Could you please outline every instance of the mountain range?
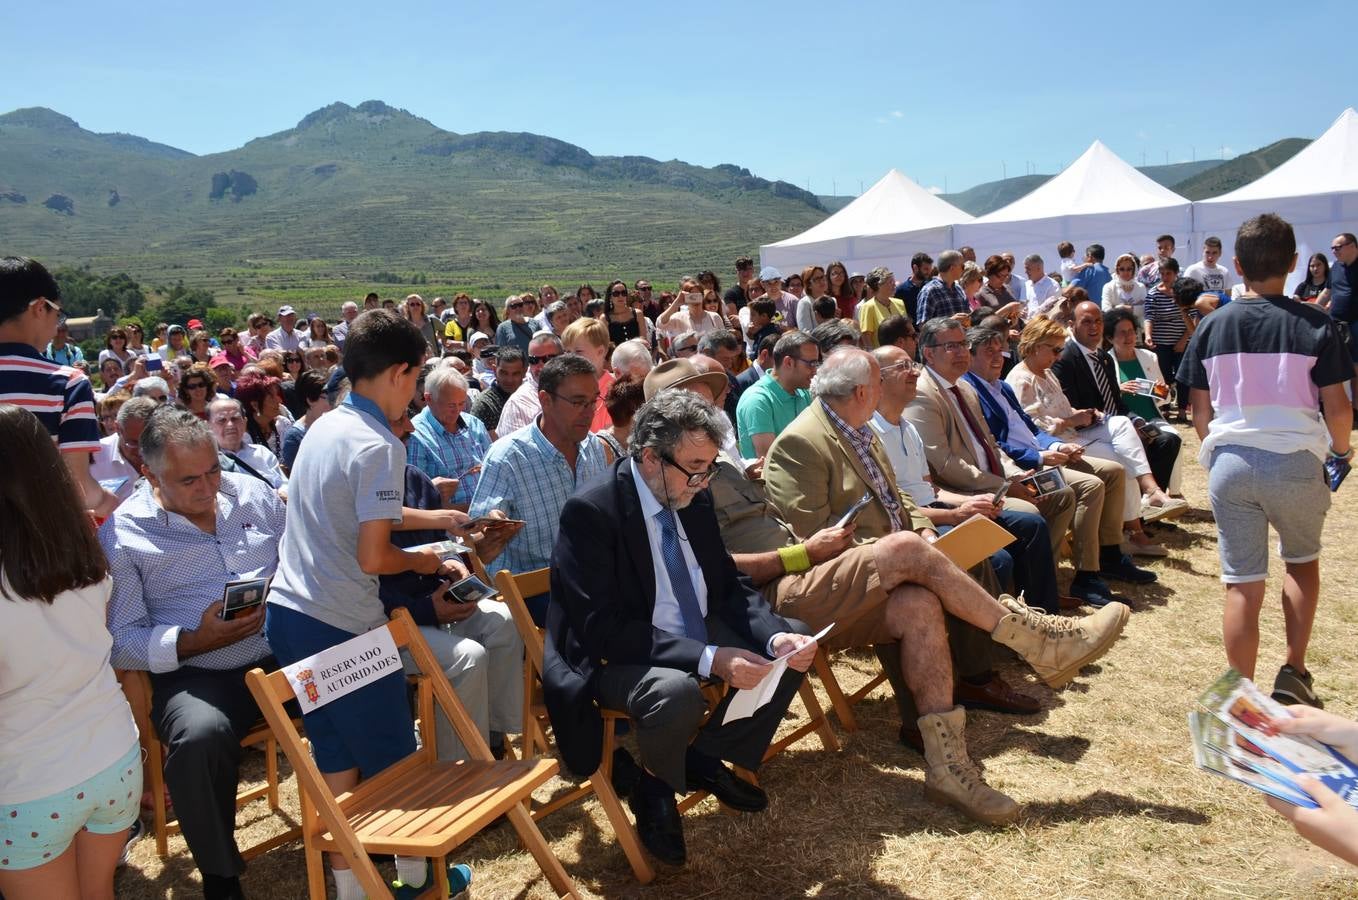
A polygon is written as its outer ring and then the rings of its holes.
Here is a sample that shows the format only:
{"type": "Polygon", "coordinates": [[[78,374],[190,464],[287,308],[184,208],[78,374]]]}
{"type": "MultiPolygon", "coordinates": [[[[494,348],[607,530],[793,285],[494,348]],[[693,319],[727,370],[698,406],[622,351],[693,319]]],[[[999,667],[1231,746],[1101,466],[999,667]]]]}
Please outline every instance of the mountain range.
{"type": "MultiPolygon", "coordinates": [[[[819,198],[787,182],[766,180],[733,163],[706,167],[639,156],[597,156],[564,141],[528,133],[454,133],[378,100],[351,106],[340,101],[308,114],[295,126],[228,151],[200,156],[129,134],[98,134],[47,108],[27,108],[0,115],[0,247],[46,260],[132,274],[161,284],[180,279],[225,296],[301,299],[355,295],[376,284],[396,281],[488,291],[525,288],[546,278],[561,281],[644,275],[664,281],[708,266],[727,272],[734,257],[812,226],[849,198],[819,198]]],[[[1142,168],[1147,175],[1194,200],[1223,193],[1275,167],[1308,142],[1290,138],[1226,162],[1208,161],[1142,168]]],[[[944,198],[976,216],[1001,207],[1043,183],[1050,175],[1026,175],[976,186],[944,198]]]]}

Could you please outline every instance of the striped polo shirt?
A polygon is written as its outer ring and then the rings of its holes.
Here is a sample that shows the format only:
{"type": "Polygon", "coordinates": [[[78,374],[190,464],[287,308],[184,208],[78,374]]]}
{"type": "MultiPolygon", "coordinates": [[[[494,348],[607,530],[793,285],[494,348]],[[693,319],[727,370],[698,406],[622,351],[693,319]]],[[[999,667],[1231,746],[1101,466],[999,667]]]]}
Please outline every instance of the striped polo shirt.
{"type": "Polygon", "coordinates": [[[1178,373],[1178,381],[1209,392],[1214,414],[1199,458],[1206,466],[1216,445],[1240,445],[1281,454],[1309,451],[1323,460],[1329,446],[1327,430],[1319,411],[1319,389],[1350,380],[1354,374],[1343,339],[1325,309],[1279,296],[1245,296],[1206,317],[1191,338],[1178,373]]]}
{"type": "Polygon", "coordinates": [[[95,453],[100,450],[100,435],[95,411],[92,384],[81,370],[54,362],[44,357],[34,348],[25,343],[0,342],[0,403],[17,405],[34,413],[50,433],[62,452],[80,452],[95,453]]]}

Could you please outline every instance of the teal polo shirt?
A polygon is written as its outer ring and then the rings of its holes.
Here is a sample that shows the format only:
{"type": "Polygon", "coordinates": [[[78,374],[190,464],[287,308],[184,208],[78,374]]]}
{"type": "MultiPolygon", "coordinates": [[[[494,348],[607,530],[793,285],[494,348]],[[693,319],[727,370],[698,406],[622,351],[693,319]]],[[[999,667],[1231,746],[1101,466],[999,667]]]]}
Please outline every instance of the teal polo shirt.
{"type": "Polygon", "coordinates": [[[752,459],[756,456],[752,440],[753,434],[770,433],[778,436],[811,402],[811,396],[807,390],[799,389],[792,393],[788,392],[767,372],[763,377],[742,394],[737,407],[737,425],[740,451],[745,458],[752,459]]]}

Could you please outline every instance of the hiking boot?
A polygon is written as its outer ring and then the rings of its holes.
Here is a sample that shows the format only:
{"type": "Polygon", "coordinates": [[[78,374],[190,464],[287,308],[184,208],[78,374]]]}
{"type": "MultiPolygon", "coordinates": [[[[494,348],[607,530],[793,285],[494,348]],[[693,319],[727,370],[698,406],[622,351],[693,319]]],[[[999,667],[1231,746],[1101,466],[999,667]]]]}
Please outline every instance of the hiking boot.
{"type": "Polygon", "coordinates": [[[1289,664],[1283,664],[1275,678],[1272,694],[1274,700],[1285,705],[1304,704],[1323,710],[1323,703],[1314,692],[1312,674],[1308,672],[1303,674],[1289,664]]]}
{"type": "Polygon", "coordinates": [[[1001,619],[992,634],[992,639],[1015,650],[1050,688],[1060,688],[1074,678],[1080,668],[1102,656],[1117,639],[1124,627],[1130,612],[1126,605],[1116,601],[1108,603],[1089,616],[1077,618],[1050,615],[1028,607],[1009,595],[1001,595],[999,602],[1010,612],[1001,619]]]}
{"type": "Polygon", "coordinates": [[[923,715],[917,722],[923,739],[926,764],[925,794],[932,801],[952,806],[971,819],[987,824],[997,825],[1011,823],[1020,816],[1020,807],[1013,799],[989,787],[984,781],[979,770],[967,754],[964,735],[965,713],[962,707],[955,707],[948,712],[923,715]]]}

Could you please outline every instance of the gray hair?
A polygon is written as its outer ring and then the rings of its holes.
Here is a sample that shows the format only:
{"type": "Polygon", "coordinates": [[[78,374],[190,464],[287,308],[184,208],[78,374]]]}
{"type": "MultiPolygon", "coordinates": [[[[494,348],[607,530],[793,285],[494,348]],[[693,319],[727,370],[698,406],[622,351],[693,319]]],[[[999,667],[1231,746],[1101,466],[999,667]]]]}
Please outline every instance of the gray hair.
{"type": "Polygon", "coordinates": [[[612,366],[615,371],[621,373],[630,373],[639,380],[652,369],[652,360],[650,348],[641,339],[630,339],[618,345],[611,357],[612,366]]]}
{"type": "Polygon", "coordinates": [[[682,343],[686,344],[688,341],[693,340],[695,349],[696,349],[699,336],[695,331],[684,331],[675,336],[672,340],[671,347],[677,347],[682,343]]]}
{"type": "Polygon", "coordinates": [[[641,406],[634,418],[628,451],[633,459],[640,459],[644,450],[650,448],[660,457],[673,458],[675,449],[686,434],[700,431],[718,448],[725,442],[728,427],[722,411],[694,392],[679,388],[671,388],[662,391],[641,406]]]}
{"type": "Polygon", "coordinates": [[[925,348],[932,347],[939,343],[940,335],[955,330],[963,331],[965,336],[965,329],[958,321],[950,317],[938,317],[927,320],[920,326],[918,340],[920,347],[925,348]]]}
{"type": "Polygon", "coordinates": [[[151,391],[158,389],[164,391],[167,397],[171,395],[169,386],[165,379],[159,376],[151,376],[140,380],[133,388],[133,398],[142,397],[151,391]]]}
{"type": "Polygon", "coordinates": [[[1024,265],[1040,264],[1044,263],[1043,257],[1038,253],[1032,253],[1024,258],[1024,265]]]}
{"type": "Polygon", "coordinates": [[[214,437],[207,424],[190,411],[174,407],[161,406],[156,409],[148,419],[140,443],[142,457],[147,467],[158,475],[162,474],[166,449],[171,445],[187,447],[205,444],[216,448],[214,437]]]}
{"type": "Polygon", "coordinates": [[[851,396],[856,388],[867,385],[872,376],[871,355],[864,351],[849,347],[841,347],[831,353],[812,380],[810,390],[815,397],[833,400],[845,399],[851,396]]]}
{"type": "Polygon", "coordinates": [[[869,288],[875,291],[885,279],[893,274],[889,268],[882,266],[878,266],[869,271],[865,278],[865,282],[869,288]]]}
{"type": "Polygon", "coordinates": [[[137,421],[145,423],[154,412],[162,405],[150,397],[143,396],[130,399],[121,406],[117,415],[117,424],[120,429],[130,421],[137,421]]]}
{"type": "Polygon", "coordinates": [[[343,304],[342,303],[341,312],[343,312],[352,308],[356,311],[358,308],[356,303],[352,301],[348,301],[343,304]]]}
{"type": "Polygon", "coordinates": [[[462,373],[451,364],[451,357],[439,361],[428,374],[424,381],[424,392],[431,397],[438,397],[445,387],[451,386],[466,392],[469,386],[467,379],[462,373]]]}
{"type": "Polygon", "coordinates": [[[559,313],[568,309],[567,303],[562,300],[557,300],[550,303],[544,311],[544,318],[550,324],[552,317],[559,313]]]}
{"type": "Polygon", "coordinates": [[[940,273],[948,270],[960,262],[962,262],[964,258],[960,251],[949,249],[940,253],[936,261],[937,268],[940,273]]]}

